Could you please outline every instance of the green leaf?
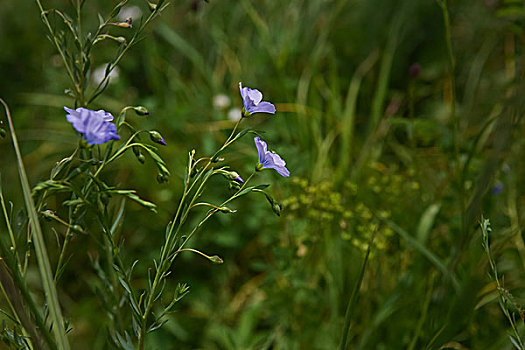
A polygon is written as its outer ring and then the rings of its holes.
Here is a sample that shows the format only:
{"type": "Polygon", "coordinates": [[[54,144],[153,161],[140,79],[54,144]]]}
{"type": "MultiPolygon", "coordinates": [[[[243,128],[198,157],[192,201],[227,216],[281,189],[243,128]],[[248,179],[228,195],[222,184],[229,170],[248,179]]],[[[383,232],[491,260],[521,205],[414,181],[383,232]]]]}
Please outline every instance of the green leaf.
{"type": "Polygon", "coordinates": [[[262,190],[269,187],[271,185],[267,184],[261,184],[263,185],[251,186],[245,188],[236,195],[236,197],[238,197],[246,194],[254,190],[262,190]]]}
{"type": "Polygon", "coordinates": [[[150,210],[154,212],[156,212],[156,205],[153,203],[145,200],[141,198],[137,195],[135,190],[122,190],[112,189],[105,192],[112,194],[117,194],[125,196],[130,199],[136,202],[150,210]]]}

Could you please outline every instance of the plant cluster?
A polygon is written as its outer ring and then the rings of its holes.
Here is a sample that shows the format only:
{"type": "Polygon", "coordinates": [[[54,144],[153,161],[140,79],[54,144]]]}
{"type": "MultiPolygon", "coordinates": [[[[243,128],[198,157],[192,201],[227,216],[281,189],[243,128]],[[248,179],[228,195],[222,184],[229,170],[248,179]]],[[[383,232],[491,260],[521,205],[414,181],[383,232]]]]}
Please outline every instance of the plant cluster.
{"type": "Polygon", "coordinates": [[[4,313],[12,320],[2,328],[2,338],[6,344],[23,349],[70,349],[67,333],[75,328],[75,315],[63,313],[59,301],[60,281],[71,259],[88,261],[100,280],[96,289],[105,310],[108,340],[115,347],[124,349],[145,348],[147,334],[159,329],[167,320],[166,316],[175,310],[176,304],[189,292],[189,286],[181,282],[173,291],[168,285],[176,258],[183,252],[195,253],[216,264],[224,263],[220,256],[207,254],[188,246],[194,235],[214,214],[235,214],[229,206],[232,201],[251,192],[263,193],[275,214],[280,215],[280,204],[267,192],[268,184],[252,185],[256,174],[265,169],[273,169],[286,178],[291,175],[282,157],[268,149],[268,145],[257,135],[254,140],[259,160],[246,180],[226,164],[227,151],[231,145],[249,133],[258,134],[252,129],[238,130],[242,120],[256,113],[276,114],[273,103],[262,101],[261,91],[238,85],[243,103],[242,114],[221,146],[211,156],[198,156],[195,148],[189,152],[183,179],[183,190],[171,220],[166,226],[163,243],[146,276],[136,276],[135,267],[146,262],[138,256],[130,260],[125,257],[127,234],[121,229],[127,203],[119,197],[133,201],[154,212],[158,208],[155,204],[140,197],[136,190],[120,188],[118,179],[106,173],[108,168],[115,168],[124,155],[132,153],[142,165],[149,159],[157,166],[157,182],[166,184],[171,174],[158,146],[169,146],[159,131],[142,129],[140,120],[129,119],[128,112],[144,117],[150,114],[144,106],[125,106],[116,117],[105,110],[94,110],[87,108],[107,88],[112,73],[128,50],[135,44],[145,27],[169,5],[162,0],[148,4],[151,13],[143,19],[129,39],[110,34],[113,27],[131,29],[136,20],[129,18],[122,22],[114,21],[128,1],[124,0],[117,4],[106,19],[100,16],[100,23],[94,32],[85,33],[82,24],[83,0],[75,2],[76,19],[71,18],[57,9],[44,9],[40,1],[36,0],[51,41],[55,44],[71,83],[71,89],[66,91],[73,99],[74,108],[64,107],[66,118],[78,135],[78,145],[70,155],[57,162],[46,181],[39,182],[30,191],[10,111],[4,101],[10,134],[15,148],[26,205],[27,228],[17,229],[11,209],[0,191],[1,202],[10,240],[0,245],[3,262],[0,279],[11,310],[4,313]],[[102,80],[90,91],[88,77],[97,43],[109,39],[118,43],[114,60],[107,64],[102,80]],[[208,202],[204,196],[209,180],[216,175],[224,176],[230,189],[230,195],[216,204],[208,202]],[[35,252],[44,291],[44,300],[34,299],[27,283],[27,272],[33,261],[31,257],[35,252]],[[82,256],[70,252],[70,242],[86,234],[97,249],[82,256]],[[58,259],[52,266],[45,242],[50,240],[54,234],[60,253],[58,259]],[[50,24],[52,15],[62,20],[66,29],[60,31],[50,24]],[[190,217],[198,219],[188,223],[190,217]],[[44,218],[47,223],[39,225],[44,218]]]}

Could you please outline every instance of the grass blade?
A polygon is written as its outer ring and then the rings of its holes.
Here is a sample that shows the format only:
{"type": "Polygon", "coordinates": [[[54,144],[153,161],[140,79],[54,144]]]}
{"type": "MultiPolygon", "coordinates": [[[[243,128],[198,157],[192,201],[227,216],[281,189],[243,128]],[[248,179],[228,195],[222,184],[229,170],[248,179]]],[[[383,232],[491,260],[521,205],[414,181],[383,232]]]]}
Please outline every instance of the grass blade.
{"type": "Polygon", "coordinates": [[[35,251],[38,263],[39,270],[53,326],[53,330],[56,340],[58,349],[62,350],[66,350],[70,349],[64,328],[64,324],[52,273],[38,217],[31,194],[31,189],[28,181],[13,124],[9,109],[4,100],[0,98],[0,101],[4,106],[12,138],[17,160],[17,165],[22,186],[24,199],[32,230],[35,251]]]}
{"type": "Polygon", "coordinates": [[[357,300],[358,293],[362,283],[367,264],[371,249],[372,244],[375,236],[375,231],[371,237],[368,246],[367,250],[360,272],[359,277],[355,285],[351,296],[348,303],[345,315],[345,321],[340,345],[338,350],[342,350],[346,349],[347,340],[350,327],[350,323],[353,309],[355,304],[357,300]]]}

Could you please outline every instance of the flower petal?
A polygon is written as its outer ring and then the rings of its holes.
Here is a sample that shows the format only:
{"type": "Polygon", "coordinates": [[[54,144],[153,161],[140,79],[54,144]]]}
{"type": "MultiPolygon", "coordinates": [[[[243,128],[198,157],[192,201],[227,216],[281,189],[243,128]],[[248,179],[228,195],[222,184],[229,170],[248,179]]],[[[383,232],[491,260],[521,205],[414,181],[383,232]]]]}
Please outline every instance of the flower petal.
{"type": "Polygon", "coordinates": [[[271,103],[263,101],[264,102],[260,102],[259,104],[252,108],[253,113],[266,113],[275,114],[276,110],[274,105],[271,103]]]}
{"type": "Polygon", "coordinates": [[[276,170],[281,176],[287,177],[291,174],[290,173],[286,167],[285,168],[286,162],[277,154],[272,152],[266,151],[265,153],[264,162],[260,164],[262,164],[263,168],[268,168],[276,170]]]}
{"type": "Polygon", "coordinates": [[[265,160],[265,155],[267,151],[267,147],[266,143],[259,138],[260,137],[255,137],[254,140],[257,148],[259,161],[260,164],[263,164],[265,160]]]}
{"type": "Polygon", "coordinates": [[[247,89],[247,95],[253,103],[253,104],[257,106],[262,100],[263,96],[261,92],[258,90],[256,89],[244,88],[247,89]]]}
{"type": "Polygon", "coordinates": [[[273,168],[282,176],[285,177],[289,177],[290,173],[288,169],[284,166],[277,166],[273,168]]]}
{"type": "Polygon", "coordinates": [[[66,116],[67,120],[73,125],[74,129],[83,135],[88,144],[101,144],[113,140],[118,140],[121,138],[117,133],[115,124],[112,123],[113,117],[110,113],[103,111],[105,110],[94,111],[81,107],[74,110],[64,107],[64,110],[69,113],[66,116]]]}

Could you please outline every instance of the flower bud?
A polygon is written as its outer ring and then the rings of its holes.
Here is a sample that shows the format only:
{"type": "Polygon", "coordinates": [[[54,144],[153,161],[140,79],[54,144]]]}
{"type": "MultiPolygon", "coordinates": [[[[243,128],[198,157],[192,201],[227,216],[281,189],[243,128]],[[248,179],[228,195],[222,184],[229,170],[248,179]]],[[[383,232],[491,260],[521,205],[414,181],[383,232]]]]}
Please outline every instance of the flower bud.
{"type": "Polygon", "coordinates": [[[279,203],[275,200],[269,195],[265,192],[264,193],[264,194],[271,206],[273,212],[279,216],[282,210],[282,207],[280,203],[279,203]]]}
{"type": "Polygon", "coordinates": [[[137,160],[142,164],[146,163],[145,162],[145,156],[143,154],[139,154],[137,157],[137,160]]]}
{"type": "Polygon", "coordinates": [[[149,114],[149,112],[145,107],[141,106],[135,106],[137,107],[133,107],[133,109],[137,115],[144,116],[150,115],[149,114]]]}
{"type": "Polygon", "coordinates": [[[238,211],[234,210],[233,210],[227,207],[224,206],[217,209],[223,213],[235,213],[238,211]]]}
{"type": "Polygon", "coordinates": [[[233,171],[229,172],[228,171],[228,176],[230,180],[233,180],[237,182],[244,183],[244,181],[237,172],[233,171]]]}
{"type": "Polygon", "coordinates": [[[2,139],[6,137],[7,135],[7,133],[5,129],[1,128],[0,129],[0,138],[2,138],[2,139]]]}
{"type": "Polygon", "coordinates": [[[212,263],[217,264],[222,264],[224,262],[223,259],[216,255],[212,256],[210,256],[209,259],[212,263]]]}
{"type": "Polygon", "coordinates": [[[126,19],[125,22],[109,23],[112,25],[117,26],[123,28],[132,28],[132,18],[130,17],[126,19]]]}
{"type": "Polygon", "coordinates": [[[160,173],[157,176],[157,180],[159,184],[166,183],[168,182],[168,176],[164,174],[160,173]]]}
{"type": "Polygon", "coordinates": [[[50,210],[44,210],[46,211],[42,211],[41,213],[44,217],[46,220],[47,221],[51,221],[55,216],[54,212],[50,210]]]}
{"type": "Polygon", "coordinates": [[[76,233],[84,233],[84,232],[83,228],[79,225],[75,224],[75,225],[70,226],[71,231],[75,232],[76,233]]]}
{"type": "Polygon", "coordinates": [[[165,146],[167,145],[162,136],[158,131],[149,131],[150,138],[152,141],[165,146]]]}
{"type": "Polygon", "coordinates": [[[274,202],[272,205],[272,209],[276,215],[277,214],[279,217],[282,209],[281,205],[277,202],[274,202]]]}
{"type": "Polygon", "coordinates": [[[152,12],[156,10],[157,6],[157,5],[150,2],[148,2],[148,4],[149,8],[152,12]]]}

